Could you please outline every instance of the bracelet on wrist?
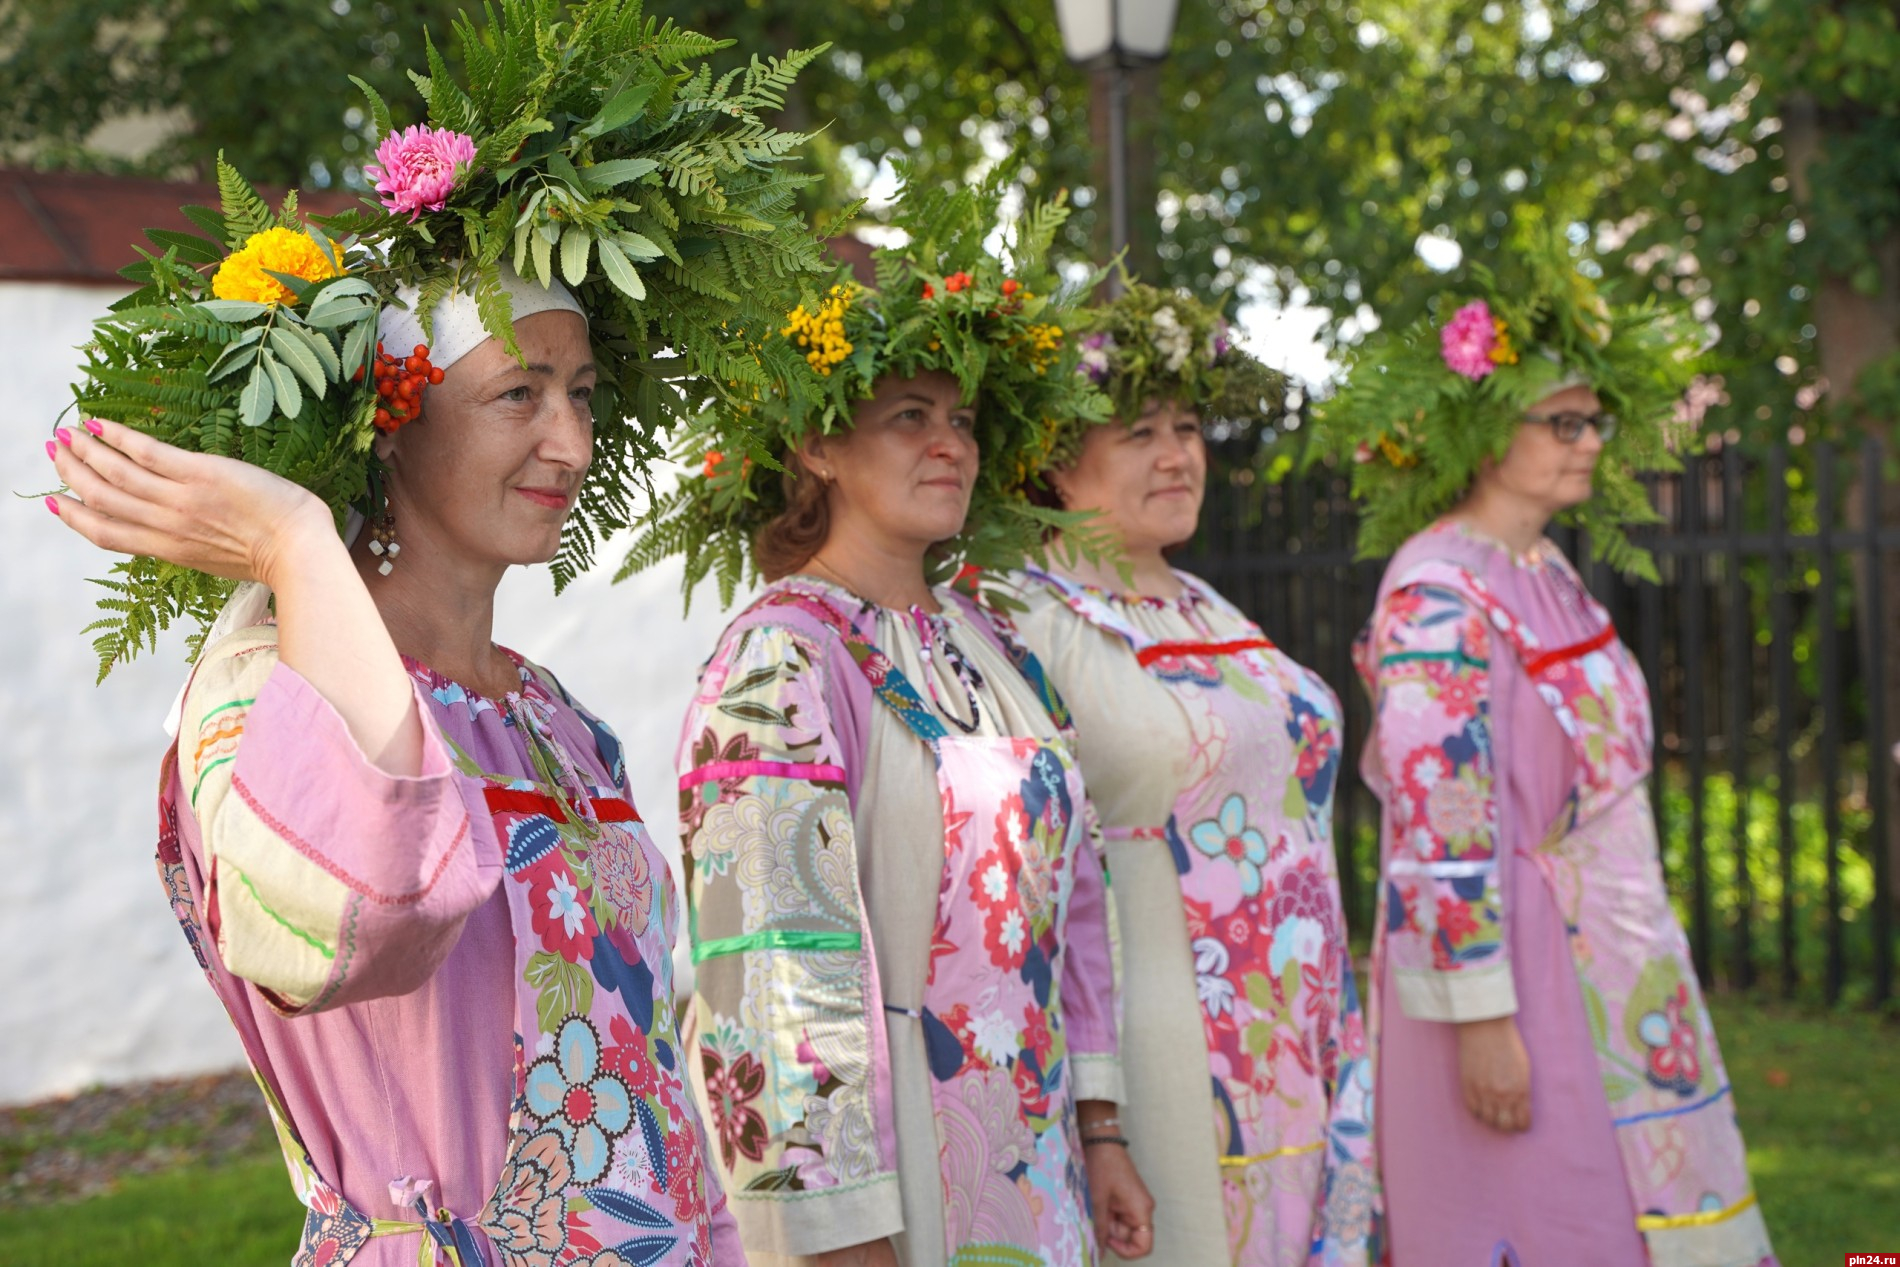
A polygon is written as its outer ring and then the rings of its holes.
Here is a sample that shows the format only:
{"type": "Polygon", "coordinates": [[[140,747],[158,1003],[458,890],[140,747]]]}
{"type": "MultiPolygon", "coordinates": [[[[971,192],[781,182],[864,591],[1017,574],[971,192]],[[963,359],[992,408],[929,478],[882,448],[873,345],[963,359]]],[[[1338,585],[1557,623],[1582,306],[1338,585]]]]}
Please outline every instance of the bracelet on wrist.
{"type": "Polygon", "coordinates": [[[1130,1142],[1126,1137],[1116,1135],[1104,1135],[1100,1136],[1084,1136],[1082,1141],[1085,1147],[1097,1144],[1106,1144],[1118,1146],[1124,1149],[1129,1148],[1130,1142]]]}
{"type": "Polygon", "coordinates": [[[1120,1128],[1122,1124],[1118,1117],[1112,1116],[1082,1123],[1080,1128],[1084,1131],[1095,1130],[1104,1130],[1120,1128]]]}

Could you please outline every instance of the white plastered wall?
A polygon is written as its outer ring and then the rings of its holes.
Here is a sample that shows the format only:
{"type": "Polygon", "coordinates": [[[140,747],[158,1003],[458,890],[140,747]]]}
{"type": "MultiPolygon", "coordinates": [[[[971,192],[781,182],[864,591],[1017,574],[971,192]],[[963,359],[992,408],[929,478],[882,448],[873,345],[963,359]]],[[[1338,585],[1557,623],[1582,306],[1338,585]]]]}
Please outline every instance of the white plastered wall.
{"type": "MultiPolygon", "coordinates": [[[[108,559],[53,521],[38,499],[0,498],[0,1104],[32,1100],[97,1084],[225,1069],[242,1063],[237,1043],[171,917],[153,868],[157,765],[166,742],[160,725],[184,674],[182,631],[96,689],[94,653],[80,630],[93,618],[95,589],[84,578],[102,573],[108,559]]],[[[678,862],[673,750],[694,678],[725,620],[710,587],[702,588],[689,621],[681,617],[676,566],[611,586],[609,565],[555,598],[545,569],[510,574],[498,602],[497,640],[552,668],[574,695],[611,723],[624,740],[634,797],[662,849],[678,862]]],[[[90,323],[116,295],[98,287],[0,283],[0,379],[8,388],[0,417],[0,465],[6,493],[41,494],[55,482],[42,447],[70,392],[90,323]]]]}

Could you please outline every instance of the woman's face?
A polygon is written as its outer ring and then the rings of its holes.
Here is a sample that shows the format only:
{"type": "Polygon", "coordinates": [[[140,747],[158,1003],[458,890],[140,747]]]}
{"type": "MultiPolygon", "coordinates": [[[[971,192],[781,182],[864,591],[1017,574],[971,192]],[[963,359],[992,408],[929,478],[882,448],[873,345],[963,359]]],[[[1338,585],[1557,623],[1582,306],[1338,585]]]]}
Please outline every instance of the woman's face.
{"type": "Polygon", "coordinates": [[[801,450],[806,469],[827,481],[834,540],[842,530],[886,545],[923,548],[958,535],[965,523],[978,469],[979,453],[974,433],[975,409],[961,404],[957,380],[945,371],[930,371],[911,379],[888,377],[877,380],[872,397],[856,405],[850,431],[810,438],[801,450]]]}
{"type": "Polygon", "coordinates": [[[1089,429],[1074,464],[1049,475],[1066,509],[1100,511],[1100,524],[1121,536],[1124,549],[1132,554],[1168,548],[1190,540],[1197,528],[1205,488],[1207,457],[1199,414],[1172,402],[1155,403],[1129,426],[1110,424],[1089,429]]]}
{"type": "MultiPolygon", "coordinates": [[[[1521,424],[1503,458],[1480,477],[1514,498],[1530,503],[1549,516],[1584,503],[1592,494],[1593,475],[1604,444],[1595,427],[1586,426],[1575,442],[1566,443],[1558,438],[1555,427],[1547,423],[1527,421],[1521,424]]],[[[1580,385],[1566,388],[1542,400],[1526,412],[1542,416],[1566,413],[1596,414],[1603,408],[1593,389],[1580,385]]]]}
{"type": "Polygon", "coordinates": [[[596,376],[585,320],[571,312],[547,310],[516,322],[516,337],[525,366],[492,337],[448,368],[441,383],[426,389],[421,415],[378,444],[390,471],[390,501],[408,561],[446,554],[474,564],[514,565],[546,562],[558,552],[561,534],[591,460],[593,439],[591,402],[596,376]]]}

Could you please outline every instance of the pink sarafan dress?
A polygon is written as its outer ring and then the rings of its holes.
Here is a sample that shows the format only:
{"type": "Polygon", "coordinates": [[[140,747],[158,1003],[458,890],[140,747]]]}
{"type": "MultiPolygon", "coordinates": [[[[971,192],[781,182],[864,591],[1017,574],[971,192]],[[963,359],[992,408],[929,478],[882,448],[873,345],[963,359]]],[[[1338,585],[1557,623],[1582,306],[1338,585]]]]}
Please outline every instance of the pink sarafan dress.
{"type": "Polygon", "coordinates": [[[1058,573],[1031,568],[1012,577],[1024,637],[1076,712],[1078,756],[1102,825],[1119,920],[1126,1027],[1122,1047],[1131,1153],[1155,1201],[1153,1262],[1253,1267],[1366,1267],[1380,1260],[1372,1150],[1372,1081],[1337,882],[1332,835],[1333,792],[1340,763],[1340,709],[1330,688],[1274,646],[1260,628],[1204,582],[1182,572],[1176,598],[1106,592],[1058,573]]]}
{"type": "Polygon", "coordinates": [[[1390,562],[1358,659],[1376,708],[1364,769],[1383,803],[1381,899],[1371,989],[1382,1171],[1393,1260],[1404,1267],[1623,1267],[1753,1267],[1774,1259],[1749,1179],[1730,1089],[1681,927],[1667,900],[1647,788],[1651,745],[1650,698],[1637,665],[1566,559],[1547,540],[1525,558],[1448,521],[1412,538],[1390,562]],[[1475,1121],[1463,1105],[1455,1024],[1514,1015],[1531,1062],[1532,1129],[1503,1134],[1475,1121]]]}
{"type": "Polygon", "coordinates": [[[519,688],[487,699],[417,663],[408,665],[424,730],[423,767],[415,777],[388,776],[364,755],[336,710],[279,656],[274,625],[240,630],[211,645],[185,696],[181,730],[161,776],[159,870],[176,915],[239,1034],[273,1116],[305,1222],[293,1267],[539,1267],[636,1262],[683,1267],[742,1267],[745,1261],[687,1084],[672,998],[671,949],[680,922],[677,892],[627,793],[618,740],[544,672],[518,659],[519,688]]]}

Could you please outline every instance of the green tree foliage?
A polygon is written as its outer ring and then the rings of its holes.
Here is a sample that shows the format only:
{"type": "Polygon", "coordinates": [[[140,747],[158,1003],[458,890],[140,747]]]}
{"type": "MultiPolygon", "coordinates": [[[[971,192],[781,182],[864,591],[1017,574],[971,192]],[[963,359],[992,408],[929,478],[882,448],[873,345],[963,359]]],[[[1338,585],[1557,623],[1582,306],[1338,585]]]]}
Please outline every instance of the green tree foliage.
{"type": "MultiPolygon", "coordinates": [[[[1830,286],[1848,326],[1899,322],[1900,44],[1893,4],[1867,0],[1183,0],[1174,48],[1153,97],[1133,103],[1163,207],[1151,280],[1221,292],[1246,279],[1268,298],[1299,296],[1332,312],[1321,337],[1350,344],[1375,323],[1405,324],[1435,285],[1417,247],[1422,236],[1488,251],[1527,205],[1579,221],[1605,251],[1609,294],[1626,302],[1661,287],[1692,301],[1720,337],[1712,364],[1727,382],[1710,427],[1772,437],[1816,426],[1830,286]]],[[[454,0],[399,7],[365,0],[15,0],[0,17],[6,111],[0,139],[33,144],[43,160],[100,162],[79,147],[93,126],[116,111],[179,109],[194,121],[147,164],[205,172],[219,147],[260,180],[300,180],[314,161],[339,174],[363,159],[365,135],[339,72],[348,68],[394,101],[407,100],[397,72],[424,24],[445,37],[454,0]],[[303,109],[262,110],[257,103],[295,99],[303,109]]],[[[1086,75],[1066,63],[1048,0],[663,0],[653,10],[752,50],[833,45],[787,98],[786,127],[826,127],[814,146],[830,180],[804,193],[808,212],[836,213],[879,159],[904,157],[921,181],[960,182],[988,152],[1025,145],[1039,196],[1072,191],[1067,250],[1089,254],[1103,202],[1093,183],[1086,75]]],[[[1834,366],[1832,399],[1844,397],[1842,371],[1869,388],[1877,416],[1900,408],[1900,364],[1872,345],[1834,366]]]]}
{"type": "MultiPolygon", "coordinates": [[[[396,105],[399,125],[419,122],[422,116],[403,72],[421,61],[424,26],[442,41],[460,4],[453,0],[118,0],[11,0],[0,7],[0,139],[13,163],[210,179],[220,152],[254,180],[280,186],[354,182],[374,145],[361,99],[348,76],[357,75],[396,105]],[[148,153],[131,159],[95,144],[99,125],[142,115],[164,116],[168,135],[148,153]]],[[[459,52],[452,42],[444,46],[451,65],[460,71],[459,52]]]]}
{"type": "MultiPolygon", "coordinates": [[[[1153,280],[1218,292],[1248,280],[1270,299],[1296,296],[1331,310],[1321,338],[1350,344],[1374,324],[1406,324],[1437,285],[1418,249],[1421,237],[1489,253],[1528,207],[1574,222],[1604,250],[1609,295],[1627,303],[1659,289],[1691,301],[1719,337],[1711,367],[1725,375],[1728,397],[1708,425],[1768,437],[1815,426],[1823,279],[1838,274],[1867,296],[1893,285],[1900,259],[1880,255],[1896,219],[1900,53],[1892,4],[1854,0],[1183,0],[1174,47],[1153,99],[1134,106],[1146,126],[1162,211],[1153,280]],[[1816,120],[1821,154],[1803,196],[1787,116],[1805,111],[1816,120]]],[[[846,0],[820,7],[779,0],[716,3],[670,0],[666,9],[745,42],[833,40],[834,49],[791,108],[832,124],[831,142],[862,162],[903,154],[921,179],[957,180],[996,143],[1028,145],[1041,185],[1072,190],[1069,249],[1086,253],[1103,200],[1092,186],[1086,76],[1064,62],[1052,4],[989,0],[846,0]]]]}

